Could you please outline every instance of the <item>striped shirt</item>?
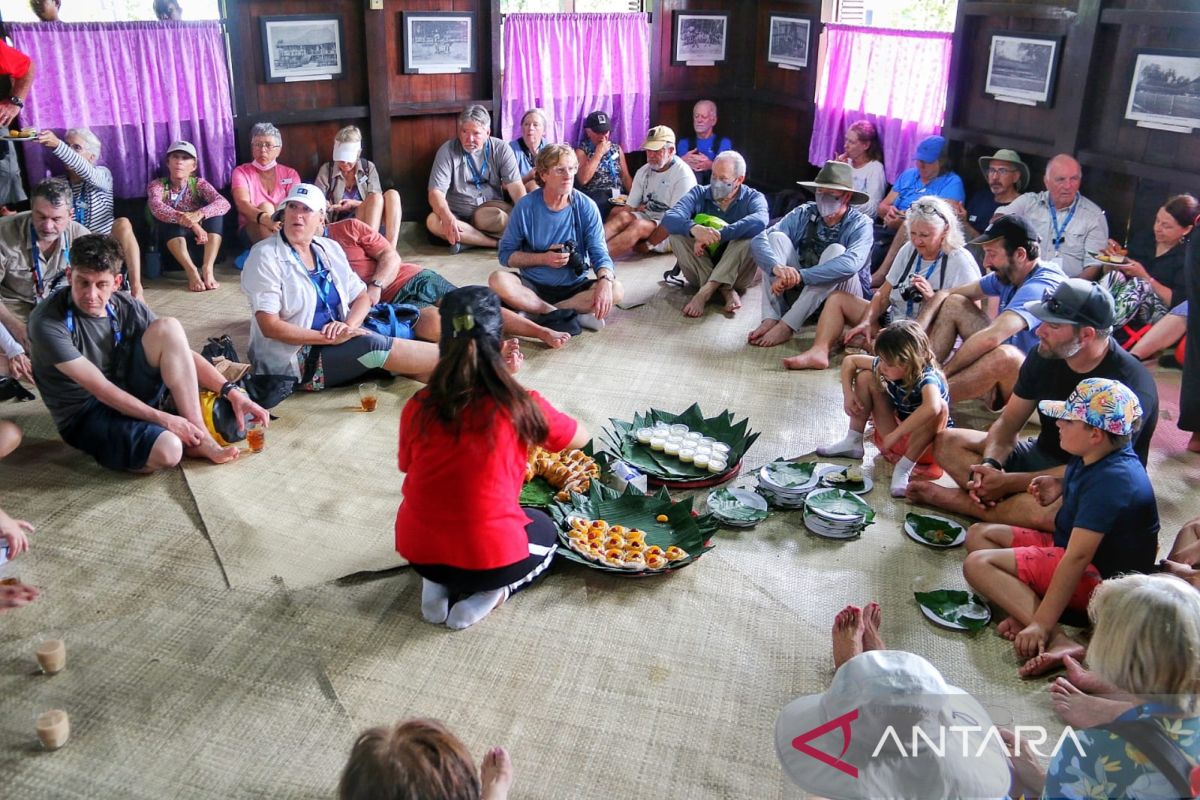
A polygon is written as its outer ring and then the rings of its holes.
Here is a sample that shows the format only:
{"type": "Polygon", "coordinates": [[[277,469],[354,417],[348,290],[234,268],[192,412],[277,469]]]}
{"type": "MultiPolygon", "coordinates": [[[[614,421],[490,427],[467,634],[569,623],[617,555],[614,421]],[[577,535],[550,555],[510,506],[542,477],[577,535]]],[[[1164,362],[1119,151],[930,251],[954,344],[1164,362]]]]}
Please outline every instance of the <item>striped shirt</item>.
{"type": "Polygon", "coordinates": [[[53,153],[71,171],[80,176],[81,182],[71,182],[74,207],[74,219],[92,232],[100,234],[110,234],[114,223],[113,182],[112,174],[106,167],[94,165],[73,149],[64,141],[60,141],[53,153]]]}

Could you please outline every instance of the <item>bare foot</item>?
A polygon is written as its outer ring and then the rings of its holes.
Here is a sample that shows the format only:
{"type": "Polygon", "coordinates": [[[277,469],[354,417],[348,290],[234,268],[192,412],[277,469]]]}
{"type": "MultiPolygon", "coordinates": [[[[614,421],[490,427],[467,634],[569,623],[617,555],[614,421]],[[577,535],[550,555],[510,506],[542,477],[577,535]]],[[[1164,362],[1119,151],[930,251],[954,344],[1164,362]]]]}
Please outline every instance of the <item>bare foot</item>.
{"type": "Polygon", "coordinates": [[[1081,691],[1091,694],[1114,694],[1118,692],[1117,688],[1088,670],[1075,658],[1068,655],[1063,658],[1063,665],[1066,670],[1066,679],[1081,691]]]}
{"type": "Polygon", "coordinates": [[[1190,438],[1187,447],[1188,451],[1200,453],[1200,432],[1195,432],[1190,438]]]}
{"type": "Polygon", "coordinates": [[[721,286],[720,292],[724,300],[723,311],[730,314],[735,314],[742,306],[741,298],[739,294],[729,286],[721,286]]]}
{"type": "Polygon", "coordinates": [[[207,459],[217,464],[223,464],[238,458],[240,451],[236,446],[222,447],[210,436],[206,436],[204,440],[197,446],[185,449],[185,455],[192,458],[202,458],[207,459]]]}
{"type": "Polygon", "coordinates": [[[775,326],[776,320],[772,319],[764,319],[748,336],[748,342],[751,344],[757,344],[758,340],[768,331],[775,326]]]}
{"type": "Polygon", "coordinates": [[[211,274],[207,274],[203,281],[206,290],[216,290],[220,288],[220,284],[211,274]]]}
{"type": "Polygon", "coordinates": [[[712,292],[702,289],[697,292],[685,306],[682,311],[685,316],[695,318],[702,316],[705,312],[705,308],[712,296],[712,292]]]}
{"type": "Polygon", "coordinates": [[[1016,636],[1024,627],[1013,617],[1008,617],[997,624],[997,634],[1009,641],[1015,640],[1016,636]]]}
{"type": "Polygon", "coordinates": [[[863,608],[863,651],[880,650],[887,649],[880,635],[881,617],[881,606],[876,602],[872,601],[863,608]]]}
{"type": "Polygon", "coordinates": [[[796,370],[815,369],[819,370],[828,368],[829,364],[828,352],[819,351],[815,347],[803,353],[783,359],[783,364],[787,370],[796,370]]]}
{"type": "Polygon", "coordinates": [[[481,800],[506,800],[513,781],[513,769],[510,756],[504,747],[493,747],[485,755],[481,765],[480,775],[481,779],[481,800]]]}
{"type": "Polygon", "coordinates": [[[1086,647],[1064,636],[1052,642],[1050,646],[1043,653],[1028,660],[1018,670],[1019,677],[1026,678],[1041,675],[1059,668],[1063,667],[1063,657],[1068,656],[1081,659],[1086,653],[1086,647]]]}
{"type": "Polygon", "coordinates": [[[771,329],[759,337],[753,344],[762,347],[773,347],[784,343],[790,340],[794,334],[794,332],[789,325],[781,320],[777,320],[771,329]]]}
{"type": "Polygon", "coordinates": [[[862,610],[852,605],[846,607],[836,615],[832,631],[832,646],[835,670],[850,659],[863,652],[863,639],[862,610]]]}
{"type": "Polygon", "coordinates": [[[194,292],[204,292],[207,288],[204,282],[197,273],[194,275],[189,273],[187,278],[189,291],[194,292]]]}
{"type": "Polygon", "coordinates": [[[1088,694],[1082,691],[1066,678],[1058,677],[1049,687],[1053,708],[1058,716],[1074,728],[1091,728],[1107,724],[1136,704],[1130,701],[1112,699],[1088,694]]]}
{"type": "Polygon", "coordinates": [[[906,498],[912,503],[949,511],[974,518],[978,517],[979,509],[966,492],[960,489],[943,486],[926,481],[910,481],[906,493],[906,498]]]}
{"type": "Polygon", "coordinates": [[[524,356],[520,349],[520,341],[515,338],[511,338],[504,341],[501,346],[501,355],[506,368],[510,374],[516,374],[522,367],[524,360],[524,356]]]}
{"type": "Polygon", "coordinates": [[[556,349],[560,348],[568,342],[571,338],[570,334],[553,330],[548,328],[542,328],[538,333],[539,340],[552,349],[556,349]]]}

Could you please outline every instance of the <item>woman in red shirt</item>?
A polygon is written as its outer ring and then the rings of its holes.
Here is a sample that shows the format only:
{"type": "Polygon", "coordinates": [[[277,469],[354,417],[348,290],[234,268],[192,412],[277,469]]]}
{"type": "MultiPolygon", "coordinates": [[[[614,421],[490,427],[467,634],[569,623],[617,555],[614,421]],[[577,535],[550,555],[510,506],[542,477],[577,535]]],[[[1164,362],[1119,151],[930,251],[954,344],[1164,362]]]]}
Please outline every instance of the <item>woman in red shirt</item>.
{"type": "Polygon", "coordinates": [[[537,393],[526,390],[512,377],[522,360],[517,340],[501,343],[501,306],[497,295],[485,286],[469,286],[447,293],[441,305],[440,359],[426,387],[409,400],[401,415],[398,466],[406,475],[395,525],[396,548],[422,578],[422,615],[427,621],[460,630],[476,623],[547,569],[553,557],[557,539],[554,522],[541,510],[521,508],[519,498],[530,448],[538,444],[552,451],[581,446],[590,438],[581,424],[555,409],[537,393]]]}

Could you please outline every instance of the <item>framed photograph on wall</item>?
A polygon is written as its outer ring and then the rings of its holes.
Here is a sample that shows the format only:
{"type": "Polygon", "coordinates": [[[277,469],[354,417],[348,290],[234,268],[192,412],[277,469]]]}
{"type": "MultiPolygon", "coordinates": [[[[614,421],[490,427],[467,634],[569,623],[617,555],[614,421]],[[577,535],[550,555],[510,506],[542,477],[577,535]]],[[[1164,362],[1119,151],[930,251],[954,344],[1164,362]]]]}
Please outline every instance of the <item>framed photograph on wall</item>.
{"type": "Polygon", "coordinates": [[[345,71],[342,25],[339,15],[312,15],[266,16],[259,17],[266,83],[325,80],[341,77],[345,71]]]}
{"type": "Polygon", "coordinates": [[[407,74],[437,74],[468,73],[476,71],[475,52],[475,39],[476,33],[475,14],[471,12],[402,12],[402,46],[403,58],[402,71],[407,74]]]}
{"type": "Polygon", "coordinates": [[[1179,132],[1188,132],[1200,127],[1200,56],[1189,52],[1154,50],[1137,50],[1135,54],[1135,61],[1125,117],[1141,126],[1179,132]]]}
{"type": "Polygon", "coordinates": [[[1062,37],[1025,34],[996,33],[992,35],[984,93],[993,95],[997,100],[1027,105],[1052,106],[1054,87],[1062,37]]]}
{"type": "Polygon", "coordinates": [[[769,41],[767,61],[783,68],[798,69],[807,67],[812,23],[810,18],[791,15],[783,15],[771,14],[769,22],[769,41]]]}
{"type": "Polygon", "coordinates": [[[728,34],[729,12],[712,12],[692,13],[676,11],[672,15],[672,63],[693,66],[710,66],[726,61],[728,34]]]}

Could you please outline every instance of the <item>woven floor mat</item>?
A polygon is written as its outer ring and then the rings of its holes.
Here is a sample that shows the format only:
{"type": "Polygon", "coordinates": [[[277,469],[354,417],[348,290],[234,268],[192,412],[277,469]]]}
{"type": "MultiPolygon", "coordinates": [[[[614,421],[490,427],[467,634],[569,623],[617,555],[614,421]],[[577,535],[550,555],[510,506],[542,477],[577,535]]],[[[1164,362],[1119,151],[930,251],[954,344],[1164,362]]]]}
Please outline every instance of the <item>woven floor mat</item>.
{"type": "Polygon", "coordinates": [[[68,668],[53,677],[40,674],[32,654],[40,636],[0,643],[0,766],[6,797],[121,798],[304,798],[331,797],[353,734],[353,726],[322,675],[311,640],[311,629],[297,618],[286,591],[269,586],[260,590],[159,593],[146,608],[105,622],[75,625],[64,637],[68,647],[68,668]],[[49,708],[64,708],[71,717],[71,739],[57,752],[42,751],[34,734],[34,715],[49,708]]]}

